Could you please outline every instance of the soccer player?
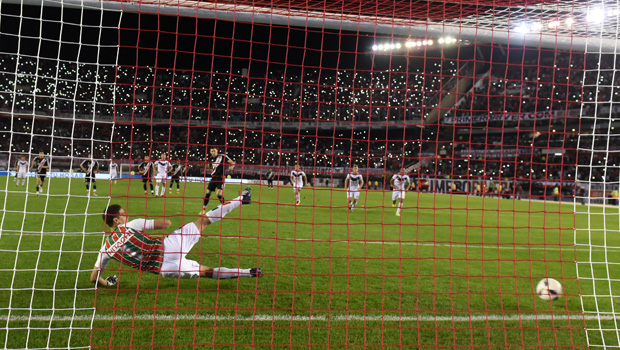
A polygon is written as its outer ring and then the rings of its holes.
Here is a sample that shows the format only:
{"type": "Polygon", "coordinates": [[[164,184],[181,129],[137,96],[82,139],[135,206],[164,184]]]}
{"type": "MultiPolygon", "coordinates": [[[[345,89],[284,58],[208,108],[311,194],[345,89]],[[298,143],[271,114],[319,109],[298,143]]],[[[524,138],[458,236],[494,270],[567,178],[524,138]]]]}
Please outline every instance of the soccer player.
{"type": "Polygon", "coordinates": [[[118,164],[111,160],[109,164],[109,180],[114,182],[115,186],[117,184],[118,174],[118,164]]]}
{"type": "Polygon", "coordinates": [[[273,188],[273,180],[275,176],[274,172],[270,169],[268,169],[268,170],[265,175],[265,176],[267,180],[268,189],[272,190],[273,188]]]}
{"type": "Polygon", "coordinates": [[[36,188],[37,192],[36,193],[38,197],[43,191],[43,186],[50,163],[47,157],[44,156],[44,152],[39,152],[39,156],[32,160],[31,169],[35,169],[37,174],[36,176],[37,182],[36,188]]]}
{"type": "Polygon", "coordinates": [[[154,194],[154,190],[153,185],[150,178],[153,165],[151,161],[149,156],[145,156],[143,162],[142,162],[138,165],[139,173],[140,174],[142,175],[142,179],[145,196],[147,193],[147,184],[151,185],[150,186],[151,193],[152,195],[154,194]]]}
{"type": "Polygon", "coordinates": [[[170,164],[165,153],[163,153],[160,160],[156,161],[154,164],[157,170],[157,173],[155,177],[156,181],[155,190],[155,197],[159,196],[163,197],[165,193],[166,182],[167,180],[168,174],[170,170],[170,164]],[[159,190],[161,184],[161,194],[159,190]]]}
{"type": "Polygon", "coordinates": [[[97,197],[96,180],[96,175],[99,171],[99,163],[97,160],[93,159],[91,154],[88,154],[88,158],[83,161],[80,165],[80,167],[85,174],[85,179],[87,195],[90,195],[89,184],[92,184],[93,191],[93,195],[97,197]]]}
{"type": "Polygon", "coordinates": [[[113,275],[106,278],[101,277],[101,272],[107,265],[112,258],[119,261],[123,267],[130,267],[143,271],[158,274],[165,278],[192,278],[203,277],[215,279],[227,279],[243,277],[262,277],[262,270],[258,268],[245,269],[220,267],[214,268],[202,265],[196,261],[185,258],[193,246],[200,240],[202,232],[207,226],[220,220],[228,213],[242,204],[250,204],[251,198],[251,192],[249,187],[244,190],[240,196],[215,208],[194,222],[184,225],[164,238],[156,238],[148,236],[145,231],[166,229],[171,225],[170,220],[164,219],[149,220],[145,219],[137,219],[128,222],[128,215],[119,204],[110,205],[102,216],[104,221],[110,228],[111,233],[105,241],[100,251],[89,280],[101,286],[112,286],[117,284],[118,280],[117,276],[113,275]]]}
{"type": "Polygon", "coordinates": [[[408,175],[405,175],[405,168],[401,168],[400,173],[393,175],[390,181],[390,184],[393,189],[392,196],[392,205],[393,207],[397,205],[397,199],[398,201],[398,207],[396,212],[396,216],[400,216],[400,213],[402,209],[402,206],[405,195],[411,181],[408,175]]]}
{"type": "Polygon", "coordinates": [[[295,170],[291,171],[290,176],[290,180],[293,186],[294,193],[295,199],[295,205],[300,205],[300,194],[301,190],[307,183],[307,179],[306,175],[302,170],[301,172],[299,164],[295,164],[295,170]]]}
{"type": "Polygon", "coordinates": [[[181,161],[177,161],[176,163],[172,165],[170,173],[171,173],[171,180],[169,189],[169,193],[172,193],[172,188],[174,183],[176,182],[177,187],[176,191],[178,195],[180,192],[180,176],[185,173],[186,167],[179,162],[181,161]]]}
{"type": "Polygon", "coordinates": [[[22,188],[25,184],[27,175],[29,168],[29,164],[25,156],[21,156],[19,161],[16,163],[15,170],[17,174],[16,175],[16,186],[19,186],[20,179],[22,180],[21,183],[22,188]]]}
{"type": "Polygon", "coordinates": [[[229,171],[233,170],[236,163],[224,153],[220,153],[216,147],[210,147],[210,154],[211,156],[209,160],[211,168],[211,178],[204,199],[201,214],[202,215],[206,212],[206,208],[208,204],[211,192],[216,191],[216,194],[220,203],[224,203],[223,193],[225,178],[225,170],[226,162],[229,166],[229,171]]]}
{"type": "Polygon", "coordinates": [[[359,169],[357,165],[354,165],[352,169],[352,173],[348,174],[345,180],[345,187],[347,190],[348,207],[352,212],[356,205],[359,198],[359,194],[360,190],[364,185],[364,180],[362,175],[358,173],[359,169]]]}

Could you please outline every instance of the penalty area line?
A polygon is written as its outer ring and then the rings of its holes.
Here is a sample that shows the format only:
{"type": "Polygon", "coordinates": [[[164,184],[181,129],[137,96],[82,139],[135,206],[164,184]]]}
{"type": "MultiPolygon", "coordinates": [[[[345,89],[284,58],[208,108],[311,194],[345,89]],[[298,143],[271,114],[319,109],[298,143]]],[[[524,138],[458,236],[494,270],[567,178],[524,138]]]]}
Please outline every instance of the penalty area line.
{"type": "Polygon", "coordinates": [[[0,321],[17,322],[40,322],[99,321],[196,321],[224,321],[247,322],[276,322],[280,321],[297,322],[348,322],[352,321],[365,322],[455,322],[459,323],[468,322],[508,322],[531,321],[595,320],[599,321],[620,319],[620,316],[606,315],[557,314],[515,314],[505,315],[497,314],[462,316],[435,316],[431,315],[409,316],[400,316],[395,314],[366,316],[362,315],[325,315],[305,316],[260,314],[247,316],[237,315],[215,315],[211,314],[201,315],[191,315],[183,314],[179,315],[127,314],[119,314],[115,315],[96,315],[92,316],[84,315],[75,316],[45,315],[20,316],[14,315],[9,316],[5,315],[0,316],[0,321]]]}

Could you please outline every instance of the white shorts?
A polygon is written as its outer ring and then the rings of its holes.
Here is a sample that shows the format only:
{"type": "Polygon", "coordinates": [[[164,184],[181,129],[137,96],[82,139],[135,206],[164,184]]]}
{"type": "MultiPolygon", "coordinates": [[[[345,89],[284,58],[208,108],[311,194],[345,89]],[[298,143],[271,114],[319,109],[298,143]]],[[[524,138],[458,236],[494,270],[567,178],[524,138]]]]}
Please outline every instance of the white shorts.
{"type": "Polygon", "coordinates": [[[196,261],[187,259],[186,256],[193,247],[201,238],[201,232],[194,223],[189,223],[176,230],[164,239],[164,260],[161,267],[160,275],[165,278],[197,278],[200,274],[200,264],[196,261]]]}
{"type": "Polygon", "coordinates": [[[358,190],[350,190],[352,191],[347,191],[347,198],[353,198],[357,200],[359,197],[360,191],[358,190]]]}
{"type": "Polygon", "coordinates": [[[406,191],[402,190],[392,191],[392,201],[395,201],[400,198],[400,199],[404,200],[405,199],[405,195],[406,191]]]}
{"type": "Polygon", "coordinates": [[[112,170],[109,174],[110,179],[118,178],[117,177],[117,172],[114,171],[113,173],[112,170]]]}
{"type": "Polygon", "coordinates": [[[293,187],[294,192],[301,190],[303,187],[303,185],[294,184],[293,187]]]}
{"type": "Polygon", "coordinates": [[[18,172],[17,174],[17,178],[23,179],[26,178],[27,174],[27,172],[25,171],[23,172],[18,172]]]}
{"type": "Polygon", "coordinates": [[[155,176],[155,180],[158,182],[165,182],[167,179],[167,174],[159,174],[159,173],[155,176]]]}

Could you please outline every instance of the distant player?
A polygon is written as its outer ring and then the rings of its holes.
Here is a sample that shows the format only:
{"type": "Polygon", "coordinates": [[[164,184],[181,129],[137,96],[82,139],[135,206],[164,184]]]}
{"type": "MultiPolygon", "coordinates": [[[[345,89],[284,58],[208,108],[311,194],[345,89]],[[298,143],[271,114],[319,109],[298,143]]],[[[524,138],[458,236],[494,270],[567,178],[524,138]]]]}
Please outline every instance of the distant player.
{"type": "Polygon", "coordinates": [[[405,175],[405,168],[401,168],[400,173],[393,175],[390,181],[390,184],[393,190],[392,195],[392,207],[396,206],[398,200],[398,207],[396,213],[397,216],[399,216],[402,209],[403,201],[408,188],[411,181],[408,175],[405,175]]]}
{"type": "Polygon", "coordinates": [[[164,278],[193,278],[202,277],[216,279],[227,279],[243,277],[262,277],[262,272],[260,268],[245,269],[220,267],[214,268],[203,266],[196,261],[185,258],[193,246],[200,240],[202,232],[207,226],[220,220],[228,213],[242,204],[250,204],[251,194],[249,186],[240,196],[209,211],[206,215],[191,223],[184,225],[164,238],[149,237],[144,231],[157,230],[159,235],[161,230],[169,227],[172,223],[167,219],[158,219],[154,220],[140,219],[133,220],[128,222],[128,216],[119,204],[110,205],[102,216],[104,221],[110,228],[111,232],[102,246],[90,277],[90,281],[101,286],[115,286],[119,280],[115,275],[105,278],[101,277],[101,271],[105,269],[111,259],[119,261],[122,268],[131,267],[146,272],[157,274],[164,278]]]}
{"type": "Polygon", "coordinates": [[[155,176],[156,183],[155,188],[155,197],[160,196],[164,197],[165,191],[167,178],[170,170],[170,163],[167,159],[167,155],[165,153],[161,155],[161,159],[155,162],[154,165],[157,171],[157,174],[155,176]],[[161,185],[161,194],[159,190],[161,185]]]}
{"type": "Polygon", "coordinates": [[[80,167],[85,174],[85,183],[87,195],[90,195],[89,185],[92,184],[93,191],[93,195],[97,197],[96,180],[96,173],[100,172],[99,167],[99,163],[97,160],[93,159],[91,154],[89,154],[87,159],[84,160],[80,165],[80,167]]]}
{"type": "Polygon", "coordinates": [[[273,179],[274,181],[275,173],[270,169],[269,168],[265,175],[265,177],[267,180],[268,189],[272,190],[273,188],[273,179]]]}
{"type": "Polygon", "coordinates": [[[27,175],[29,168],[29,164],[25,156],[21,156],[19,160],[17,162],[15,167],[16,175],[16,186],[20,186],[19,185],[21,179],[21,186],[23,187],[25,184],[27,175]]]}
{"type": "Polygon", "coordinates": [[[113,161],[115,160],[111,160],[109,164],[109,180],[114,182],[115,186],[117,184],[118,176],[118,164],[113,161]]]}
{"type": "Polygon", "coordinates": [[[176,182],[177,190],[176,188],[176,193],[179,194],[180,192],[180,176],[185,174],[186,167],[179,162],[181,161],[177,161],[176,163],[172,165],[170,172],[171,178],[169,190],[169,193],[172,193],[172,188],[174,183],[176,182]]]}
{"type": "Polygon", "coordinates": [[[236,163],[224,153],[220,153],[216,147],[210,147],[210,156],[209,160],[211,172],[210,171],[211,178],[204,199],[201,214],[202,216],[205,212],[212,192],[215,191],[219,201],[224,203],[223,192],[225,181],[225,168],[227,163],[229,165],[228,170],[232,171],[236,163]]]}
{"type": "Polygon", "coordinates": [[[152,163],[149,156],[145,156],[143,162],[142,162],[138,165],[139,173],[140,174],[142,175],[142,179],[145,196],[147,193],[147,183],[148,185],[149,183],[152,196],[154,194],[154,190],[153,185],[151,181],[151,176],[153,164],[152,163]]]}
{"type": "Polygon", "coordinates": [[[359,168],[355,164],[352,169],[352,173],[348,174],[345,180],[345,187],[347,190],[348,207],[352,212],[356,205],[359,198],[359,194],[364,185],[364,180],[362,175],[358,173],[359,168]]]}
{"type": "Polygon", "coordinates": [[[44,152],[40,152],[38,157],[32,160],[31,169],[35,170],[37,174],[36,177],[37,180],[36,191],[37,196],[43,192],[43,186],[50,164],[48,158],[44,156],[44,152]]]}
{"type": "Polygon", "coordinates": [[[295,205],[300,205],[300,194],[301,190],[307,183],[307,179],[306,175],[302,170],[301,172],[299,164],[295,164],[295,170],[291,171],[290,176],[290,180],[293,186],[294,193],[295,199],[295,205]]]}

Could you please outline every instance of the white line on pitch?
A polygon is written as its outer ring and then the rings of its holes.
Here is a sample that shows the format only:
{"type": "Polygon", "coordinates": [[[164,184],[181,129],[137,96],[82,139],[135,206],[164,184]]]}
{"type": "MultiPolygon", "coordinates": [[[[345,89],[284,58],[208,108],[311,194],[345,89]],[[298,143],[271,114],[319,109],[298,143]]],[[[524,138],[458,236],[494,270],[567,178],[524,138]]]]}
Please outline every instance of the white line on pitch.
{"type": "MultiPolygon", "coordinates": [[[[343,243],[366,244],[417,246],[428,246],[449,247],[478,249],[482,248],[487,249],[524,250],[561,250],[569,252],[574,250],[587,252],[594,251],[598,251],[602,252],[608,250],[620,249],[620,247],[610,247],[604,248],[598,247],[594,247],[590,249],[584,248],[573,248],[573,246],[566,246],[562,248],[545,246],[546,247],[534,246],[530,247],[521,245],[509,246],[503,244],[498,246],[498,245],[474,243],[468,244],[420,242],[405,242],[383,241],[340,240],[331,240],[294,238],[270,238],[262,240],[272,240],[298,242],[308,242],[312,241],[318,243],[343,243]]],[[[256,240],[259,238],[253,237],[242,237],[220,236],[208,236],[205,238],[242,239],[247,239],[256,240]]]]}
{"type": "MultiPolygon", "coordinates": [[[[478,322],[492,321],[494,322],[503,321],[513,322],[518,321],[551,321],[574,320],[611,320],[620,319],[620,316],[607,315],[555,314],[516,314],[504,315],[498,314],[463,316],[443,316],[423,315],[419,316],[377,315],[368,316],[360,315],[317,315],[313,316],[277,315],[263,314],[246,316],[238,315],[193,315],[183,314],[179,315],[127,314],[120,315],[95,315],[94,321],[129,321],[133,320],[144,321],[183,321],[187,320],[210,321],[264,322],[281,321],[306,322],[332,322],[355,321],[380,322],[478,322]]],[[[52,321],[60,322],[75,321],[92,321],[93,316],[83,315],[75,316],[43,315],[21,316],[0,316],[0,321],[10,321],[14,322],[27,321],[47,322],[52,321]]]]}

